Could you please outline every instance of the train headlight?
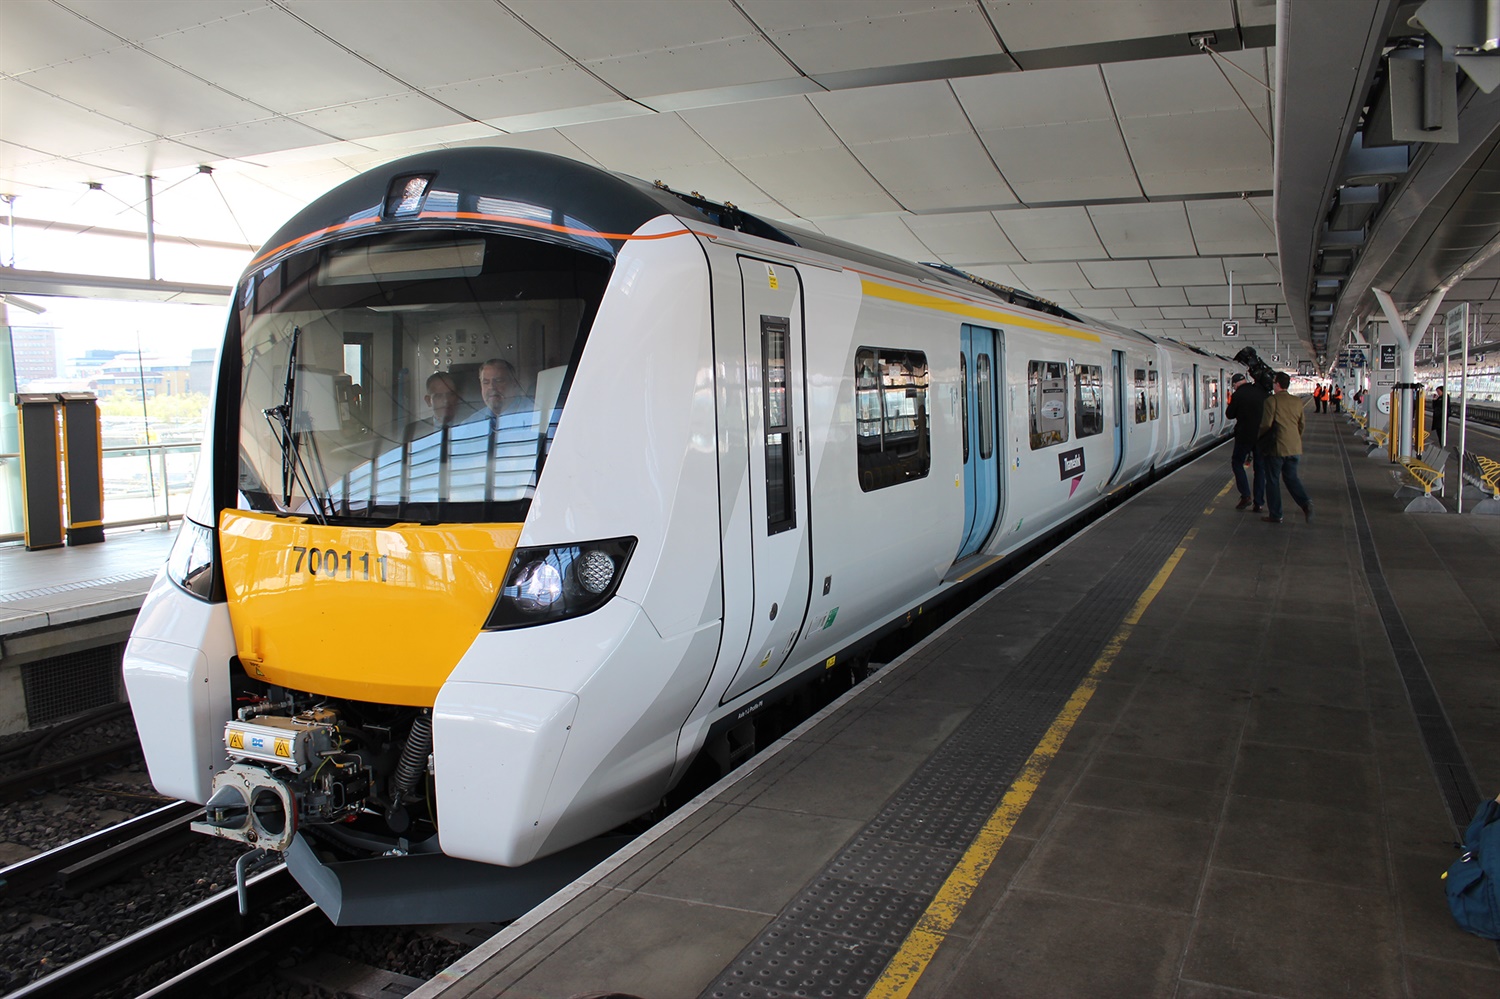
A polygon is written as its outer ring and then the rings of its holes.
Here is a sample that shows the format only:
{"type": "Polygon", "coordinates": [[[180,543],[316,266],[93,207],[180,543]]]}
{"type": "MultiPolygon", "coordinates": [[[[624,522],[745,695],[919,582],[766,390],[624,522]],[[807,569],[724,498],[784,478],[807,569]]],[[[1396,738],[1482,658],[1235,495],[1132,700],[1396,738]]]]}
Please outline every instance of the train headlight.
{"type": "Polygon", "coordinates": [[[529,626],[586,614],[603,605],[616,591],[636,541],[629,537],[571,545],[516,549],[505,580],[485,628],[495,630],[529,626]]]}
{"type": "Polygon", "coordinates": [[[211,529],[184,518],[167,560],[167,575],[180,587],[189,593],[204,600],[211,600],[214,581],[214,537],[211,529]]]}

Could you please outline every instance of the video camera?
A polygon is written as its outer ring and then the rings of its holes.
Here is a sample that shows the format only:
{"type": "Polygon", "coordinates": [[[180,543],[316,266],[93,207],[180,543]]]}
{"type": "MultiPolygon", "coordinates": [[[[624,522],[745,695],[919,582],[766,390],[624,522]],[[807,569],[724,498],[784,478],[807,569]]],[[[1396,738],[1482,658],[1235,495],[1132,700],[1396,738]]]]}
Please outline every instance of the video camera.
{"type": "Polygon", "coordinates": [[[1254,383],[1269,395],[1273,390],[1273,386],[1275,371],[1260,358],[1254,348],[1247,345],[1234,355],[1234,360],[1246,366],[1254,383]]]}

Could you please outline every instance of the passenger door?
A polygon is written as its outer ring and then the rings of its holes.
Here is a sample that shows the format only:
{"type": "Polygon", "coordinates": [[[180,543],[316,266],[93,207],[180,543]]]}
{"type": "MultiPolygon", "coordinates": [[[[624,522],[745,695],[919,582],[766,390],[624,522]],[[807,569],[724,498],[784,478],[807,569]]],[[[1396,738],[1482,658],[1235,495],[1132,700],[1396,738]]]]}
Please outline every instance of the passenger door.
{"type": "Polygon", "coordinates": [[[810,551],[803,336],[799,275],[792,266],[742,256],[739,261],[742,279],[749,467],[753,604],[749,634],[740,665],[724,697],[726,701],[770,679],[784,666],[802,628],[810,595],[812,570],[810,551]]]}
{"type": "Polygon", "coordinates": [[[997,331],[964,324],[961,329],[963,468],[965,503],[964,531],[956,561],[975,553],[992,532],[1000,507],[1000,458],[997,392],[1001,338],[997,331]]]}
{"type": "Polygon", "coordinates": [[[1127,412],[1127,400],[1129,396],[1129,387],[1125,351],[1115,349],[1112,353],[1113,359],[1113,380],[1114,392],[1112,409],[1114,418],[1114,463],[1108,481],[1111,485],[1116,481],[1124,464],[1126,452],[1127,412]]]}

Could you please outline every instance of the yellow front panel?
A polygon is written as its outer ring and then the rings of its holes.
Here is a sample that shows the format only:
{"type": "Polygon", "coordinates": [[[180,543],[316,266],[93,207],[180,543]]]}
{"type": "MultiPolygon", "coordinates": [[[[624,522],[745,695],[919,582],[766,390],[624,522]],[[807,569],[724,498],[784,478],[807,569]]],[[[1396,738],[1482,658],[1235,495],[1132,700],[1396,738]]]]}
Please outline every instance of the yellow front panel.
{"type": "Polygon", "coordinates": [[[522,528],[520,524],[365,527],[324,526],[299,518],[225,510],[219,524],[224,576],[238,653],[249,674],[297,690],[374,702],[431,706],[443,682],[479,632],[493,606],[522,528]]]}

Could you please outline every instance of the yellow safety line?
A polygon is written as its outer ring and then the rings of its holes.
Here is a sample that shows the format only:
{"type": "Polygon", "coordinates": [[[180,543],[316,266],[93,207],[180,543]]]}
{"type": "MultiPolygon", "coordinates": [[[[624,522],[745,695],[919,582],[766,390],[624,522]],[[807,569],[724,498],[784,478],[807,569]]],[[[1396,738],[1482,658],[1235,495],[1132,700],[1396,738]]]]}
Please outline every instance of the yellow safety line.
{"type": "Polygon", "coordinates": [[[1235,481],[1232,477],[1211,502],[1209,506],[1204,509],[1204,514],[1212,514],[1214,509],[1213,504],[1224,497],[1229,491],[1231,487],[1235,485],[1235,481]]]}
{"type": "MultiPolygon", "coordinates": [[[[1099,681],[1114,662],[1137,623],[1166,582],[1187,549],[1181,545],[1176,548],[1126,616],[1122,624],[1046,732],[995,811],[991,815],[867,995],[867,999],[905,999],[920,979],[1019,819],[1065,739],[1089,701],[1099,681]]],[[[1196,535],[1196,528],[1183,537],[1184,545],[1196,535]]]]}

